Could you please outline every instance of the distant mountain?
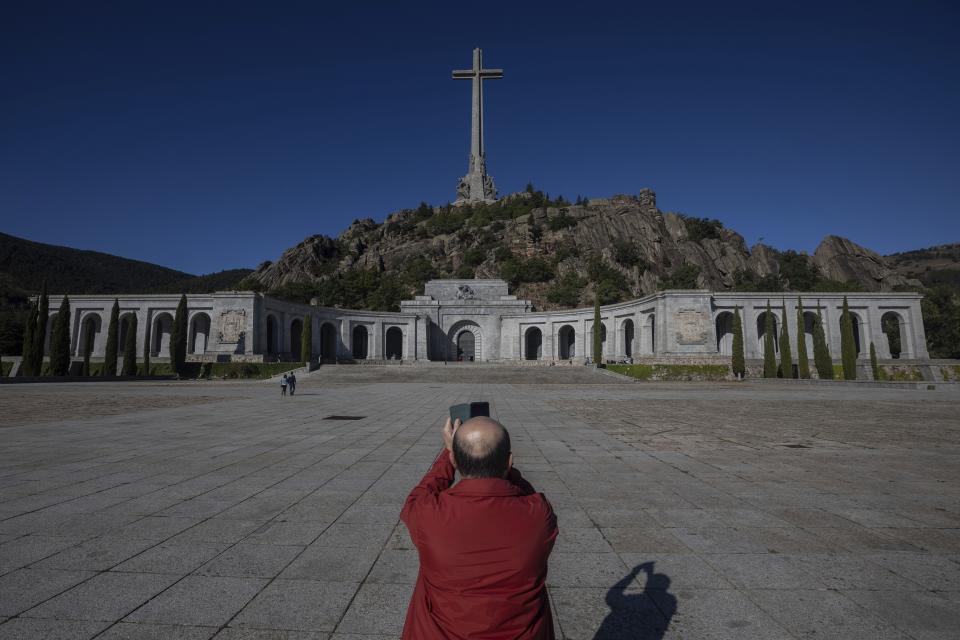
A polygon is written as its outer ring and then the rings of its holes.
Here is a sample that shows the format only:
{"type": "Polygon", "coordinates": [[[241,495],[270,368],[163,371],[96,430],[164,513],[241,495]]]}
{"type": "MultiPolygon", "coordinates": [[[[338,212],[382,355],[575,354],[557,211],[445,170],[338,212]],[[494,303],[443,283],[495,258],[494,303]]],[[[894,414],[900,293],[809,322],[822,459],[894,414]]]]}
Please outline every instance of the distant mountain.
{"type": "Polygon", "coordinates": [[[940,285],[948,285],[960,290],[960,243],[942,245],[888,255],[886,259],[894,268],[897,272],[906,277],[918,279],[925,285],[929,287],[940,285]]]}
{"type": "Polygon", "coordinates": [[[231,287],[251,272],[247,269],[237,269],[201,276],[197,276],[146,262],[119,257],[109,254],[35,242],[0,233],[0,287],[34,293],[38,292],[46,279],[50,293],[91,294],[152,293],[159,292],[201,292],[231,287]]]}

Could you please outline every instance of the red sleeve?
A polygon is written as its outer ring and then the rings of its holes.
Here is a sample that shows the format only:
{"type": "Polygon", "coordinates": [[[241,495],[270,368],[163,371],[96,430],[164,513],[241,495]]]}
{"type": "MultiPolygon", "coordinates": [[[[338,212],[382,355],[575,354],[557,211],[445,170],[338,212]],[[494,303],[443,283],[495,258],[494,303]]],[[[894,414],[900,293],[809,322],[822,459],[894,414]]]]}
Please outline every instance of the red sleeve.
{"type": "Polygon", "coordinates": [[[417,524],[418,507],[422,507],[426,503],[433,503],[442,492],[446,490],[452,485],[455,475],[455,470],[449,456],[449,452],[445,447],[437,457],[429,470],[408,496],[400,515],[400,519],[405,523],[412,537],[417,524]]]}

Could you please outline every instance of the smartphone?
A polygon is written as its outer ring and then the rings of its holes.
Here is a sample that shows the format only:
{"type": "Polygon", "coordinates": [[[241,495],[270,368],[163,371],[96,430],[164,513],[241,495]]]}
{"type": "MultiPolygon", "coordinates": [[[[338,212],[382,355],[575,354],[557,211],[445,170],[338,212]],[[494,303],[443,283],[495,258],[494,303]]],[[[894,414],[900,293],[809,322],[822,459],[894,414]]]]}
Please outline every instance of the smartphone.
{"type": "Polygon", "coordinates": [[[479,416],[490,416],[489,407],[489,402],[472,402],[462,404],[452,405],[449,409],[451,421],[455,422],[458,419],[464,422],[471,418],[479,416]]]}

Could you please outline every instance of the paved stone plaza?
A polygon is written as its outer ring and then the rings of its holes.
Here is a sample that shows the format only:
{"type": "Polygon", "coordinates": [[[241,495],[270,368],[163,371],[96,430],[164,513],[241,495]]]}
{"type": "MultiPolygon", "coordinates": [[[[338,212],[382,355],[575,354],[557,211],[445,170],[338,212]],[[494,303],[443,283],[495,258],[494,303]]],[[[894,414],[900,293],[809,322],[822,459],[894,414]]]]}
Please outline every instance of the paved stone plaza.
{"type": "Polygon", "coordinates": [[[282,399],[274,382],[0,385],[0,638],[397,638],[417,569],[417,558],[398,516],[403,499],[440,448],[439,425],[448,404],[486,398],[512,434],[517,465],[557,509],[561,531],[548,578],[559,633],[566,638],[956,638],[960,630],[960,392],[774,384],[626,384],[582,367],[517,369],[465,365],[432,368],[329,366],[302,380],[296,397],[282,399]],[[331,415],[364,417],[359,420],[325,420],[331,415]]]}

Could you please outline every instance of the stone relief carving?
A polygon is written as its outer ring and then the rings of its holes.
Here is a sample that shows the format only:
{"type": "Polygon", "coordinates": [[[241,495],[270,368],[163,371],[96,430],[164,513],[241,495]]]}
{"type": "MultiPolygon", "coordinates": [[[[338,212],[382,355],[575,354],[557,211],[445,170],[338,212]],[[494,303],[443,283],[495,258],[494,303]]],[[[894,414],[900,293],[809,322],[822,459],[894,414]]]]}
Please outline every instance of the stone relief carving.
{"type": "Polygon", "coordinates": [[[245,335],[246,319],[246,313],[244,309],[231,309],[221,313],[219,323],[219,343],[237,343],[241,341],[245,335]]]}
{"type": "Polygon", "coordinates": [[[701,345],[707,343],[709,336],[709,316],[705,311],[689,308],[678,309],[674,316],[674,325],[676,329],[676,340],[679,345],[701,345]]]}
{"type": "Polygon", "coordinates": [[[476,295],[472,288],[468,285],[458,285],[458,288],[456,298],[464,300],[472,300],[476,298],[476,295]]]}

